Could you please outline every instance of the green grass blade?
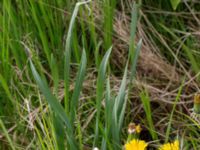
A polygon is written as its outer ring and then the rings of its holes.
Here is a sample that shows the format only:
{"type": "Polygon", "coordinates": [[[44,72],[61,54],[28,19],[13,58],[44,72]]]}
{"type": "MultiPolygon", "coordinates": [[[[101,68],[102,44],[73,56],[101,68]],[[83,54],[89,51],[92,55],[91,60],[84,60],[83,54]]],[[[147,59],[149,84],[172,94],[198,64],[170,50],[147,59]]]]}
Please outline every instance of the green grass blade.
{"type": "Polygon", "coordinates": [[[133,60],[132,58],[131,62],[132,60],[131,65],[131,69],[130,73],[131,71],[130,78],[130,82],[129,80],[130,86],[132,85],[132,81],[135,76],[136,70],[137,61],[138,59],[142,44],[142,39],[140,39],[136,47],[136,51],[135,49],[133,60]]]}
{"type": "Polygon", "coordinates": [[[126,65],[123,77],[118,94],[115,100],[112,113],[112,128],[111,126],[112,134],[113,146],[115,150],[119,149],[120,141],[120,129],[123,122],[123,120],[124,108],[126,104],[125,100],[126,88],[127,80],[127,76],[128,62],[127,65],[126,65]]]}
{"type": "Polygon", "coordinates": [[[99,53],[100,47],[102,43],[103,42],[99,42],[96,47],[95,50],[95,54],[94,52],[95,58],[95,64],[97,68],[99,68],[100,62],[100,57],[99,53]]]}
{"type": "Polygon", "coordinates": [[[48,62],[50,65],[50,58],[51,50],[50,52],[48,41],[46,36],[44,32],[44,28],[40,22],[38,15],[38,14],[37,10],[38,12],[37,4],[36,6],[35,1],[31,0],[30,0],[31,10],[32,15],[34,20],[35,25],[36,24],[39,34],[40,38],[42,42],[43,48],[48,62]]]}
{"type": "Polygon", "coordinates": [[[126,65],[122,81],[120,87],[117,97],[115,101],[114,110],[116,111],[114,112],[117,118],[119,118],[119,117],[121,113],[122,108],[124,103],[124,99],[126,92],[127,78],[128,64],[127,62],[127,65],[126,65]]]}
{"type": "Polygon", "coordinates": [[[4,133],[6,138],[7,138],[8,142],[9,143],[11,148],[13,149],[11,150],[15,150],[15,148],[14,144],[9,135],[6,128],[5,127],[5,126],[1,119],[0,120],[0,126],[2,129],[4,133]]]}
{"type": "Polygon", "coordinates": [[[118,126],[119,132],[120,132],[123,125],[124,117],[127,103],[128,98],[128,94],[127,96],[128,92],[127,94],[125,94],[123,99],[122,108],[121,108],[119,117],[118,126]]]}
{"type": "Polygon", "coordinates": [[[104,20],[104,43],[105,47],[103,48],[108,49],[112,44],[113,28],[113,25],[114,13],[117,2],[116,0],[104,0],[103,3],[104,20]]]}
{"type": "Polygon", "coordinates": [[[140,93],[140,96],[143,106],[146,116],[148,125],[150,130],[150,133],[153,139],[153,140],[157,140],[158,138],[157,134],[156,134],[154,125],[152,117],[153,115],[151,110],[150,99],[149,95],[148,95],[147,91],[144,91],[140,93]]]}
{"type": "Polygon", "coordinates": [[[106,53],[103,58],[100,65],[98,72],[97,84],[96,95],[97,95],[96,98],[96,107],[97,111],[96,120],[95,132],[94,145],[92,146],[98,146],[96,145],[99,138],[99,122],[100,118],[101,104],[103,98],[104,90],[104,84],[106,77],[106,71],[109,58],[109,57],[111,53],[112,47],[106,52],[106,53]]]}
{"type": "Polygon", "coordinates": [[[70,23],[68,31],[66,40],[65,44],[64,63],[64,78],[65,94],[65,110],[68,114],[69,112],[69,94],[70,78],[70,69],[71,53],[71,47],[72,41],[73,29],[75,24],[75,20],[77,16],[78,12],[80,6],[88,3],[89,2],[91,1],[89,0],[90,1],[80,2],[76,3],[76,5],[73,12],[70,23]]]}
{"type": "Polygon", "coordinates": [[[6,81],[2,75],[0,73],[0,81],[1,85],[5,91],[8,97],[11,101],[13,103],[14,105],[14,103],[11,92],[10,91],[9,87],[6,81]]]}
{"type": "Polygon", "coordinates": [[[57,95],[58,90],[59,80],[59,71],[57,63],[55,58],[53,54],[51,56],[51,68],[52,76],[54,84],[54,91],[57,95]]]}
{"type": "Polygon", "coordinates": [[[84,49],[83,51],[81,61],[81,62],[78,73],[76,78],[76,82],[75,86],[71,100],[70,107],[70,122],[73,123],[75,119],[76,110],[78,105],[78,102],[81,91],[83,84],[84,79],[86,71],[86,66],[87,62],[86,53],[84,49]]]}
{"type": "Polygon", "coordinates": [[[33,75],[35,80],[41,91],[44,95],[48,103],[56,114],[59,116],[62,121],[66,124],[67,128],[67,132],[66,132],[68,139],[69,144],[71,148],[75,148],[76,147],[74,138],[72,132],[72,127],[66,114],[65,111],[59,102],[51,92],[46,82],[43,81],[36,70],[34,65],[33,64],[31,60],[30,59],[30,64],[33,75]]]}
{"type": "Polygon", "coordinates": [[[55,115],[57,114],[53,114],[53,123],[54,129],[56,140],[56,142],[58,150],[65,150],[65,144],[64,146],[65,140],[65,131],[63,123],[58,116],[55,115]]]}
{"type": "Polygon", "coordinates": [[[36,133],[38,140],[37,142],[41,145],[39,145],[41,150],[45,150],[46,148],[45,143],[43,139],[41,134],[40,133],[39,129],[36,127],[34,128],[36,129],[34,129],[36,133]]]}
{"type": "Polygon", "coordinates": [[[78,121],[77,126],[78,130],[77,134],[79,143],[79,150],[84,150],[83,147],[83,136],[81,128],[81,124],[79,120],[78,121]]]}
{"type": "Polygon", "coordinates": [[[129,50],[129,57],[132,61],[134,58],[133,58],[134,56],[134,47],[135,41],[134,43],[135,39],[135,35],[137,26],[138,10],[138,5],[134,3],[133,6],[131,17],[131,33],[130,37],[129,50]]]}
{"type": "Polygon", "coordinates": [[[108,146],[110,146],[110,141],[111,135],[110,128],[111,130],[112,120],[111,122],[112,118],[112,112],[111,114],[113,107],[114,101],[111,97],[110,79],[108,77],[106,87],[105,107],[105,123],[104,136],[102,141],[101,150],[103,150],[107,149],[108,146]]]}
{"type": "Polygon", "coordinates": [[[200,68],[198,62],[195,58],[191,50],[192,49],[190,49],[183,43],[179,37],[174,34],[171,30],[164,25],[162,24],[160,24],[161,27],[171,35],[174,39],[178,41],[178,44],[179,42],[181,46],[182,44],[182,47],[190,61],[192,68],[196,74],[197,73],[198,73],[200,68]]]}
{"type": "Polygon", "coordinates": [[[170,116],[169,121],[167,128],[165,139],[165,143],[167,143],[169,139],[170,132],[172,123],[173,119],[172,121],[174,113],[176,106],[177,103],[180,98],[184,83],[185,79],[184,79],[180,87],[178,92],[174,103],[173,106],[170,116]]]}

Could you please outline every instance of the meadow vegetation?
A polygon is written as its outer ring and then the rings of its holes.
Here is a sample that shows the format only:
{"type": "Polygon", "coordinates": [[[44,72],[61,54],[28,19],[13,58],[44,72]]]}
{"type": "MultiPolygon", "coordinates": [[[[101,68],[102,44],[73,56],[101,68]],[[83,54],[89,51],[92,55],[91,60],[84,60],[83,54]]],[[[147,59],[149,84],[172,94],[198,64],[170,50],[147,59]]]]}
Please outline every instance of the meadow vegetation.
{"type": "Polygon", "coordinates": [[[90,150],[96,147],[102,150],[118,150],[123,149],[125,144],[133,138],[127,131],[131,123],[135,123],[138,133],[134,136],[147,143],[150,150],[159,149],[161,145],[169,142],[174,143],[179,142],[180,150],[200,150],[200,120],[199,113],[200,97],[196,95],[195,113],[193,109],[194,95],[200,91],[200,34],[199,30],[200,22],[200,0],[194,0],[105,0],[90,0],[86,1],[64,0],[0,0],[0,150],[6,150],[10,149],[17,150],[27,149],[58,150],[90,150]]]}

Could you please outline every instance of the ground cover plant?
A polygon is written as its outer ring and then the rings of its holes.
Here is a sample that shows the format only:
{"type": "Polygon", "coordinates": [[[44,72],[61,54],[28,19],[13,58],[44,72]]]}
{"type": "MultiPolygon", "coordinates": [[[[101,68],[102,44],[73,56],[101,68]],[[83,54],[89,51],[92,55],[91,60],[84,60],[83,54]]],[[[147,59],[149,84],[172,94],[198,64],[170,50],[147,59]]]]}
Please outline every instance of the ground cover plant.
{"type": "Polygon", "coordinates": [[[155,150],[200,150],[200,97],[199,93],[200,55],[199,49],[200,2],[196,0],[113,0],[91,0],[85,1],[65,0],[0,0],[0,149],[4,150],[11,149],[43,149],[62,150],[66,149],[73,150],[108,150],[142,150],[146,149],[155,150]]]}

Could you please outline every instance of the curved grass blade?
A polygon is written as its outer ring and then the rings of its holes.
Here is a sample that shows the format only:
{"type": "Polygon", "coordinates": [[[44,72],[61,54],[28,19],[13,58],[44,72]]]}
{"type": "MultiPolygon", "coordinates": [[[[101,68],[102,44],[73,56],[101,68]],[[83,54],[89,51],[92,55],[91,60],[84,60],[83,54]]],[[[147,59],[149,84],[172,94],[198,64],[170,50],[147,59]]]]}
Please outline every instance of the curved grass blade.
{"type": "Polygon", "coordinates": [[[51,92],[46,82],[42,80],[40,76],[36,70],[34,65],[33,64],[31,60],[30,59],[30,64],[32,72],[33,75],[35,80],[41,91],[44,95],[48,103],[53,110],[65,124],[67,126],[66,131],[67,129],[66,135],[67,133],[68,142],[69,146],[73,149],[74,147],[76,150],[76,146],[74,138],[72,131],[72,127],[66,114],[64,109],[59,102],[51,92]]]}
{"type": "Polygon", "coordinates": [[[68,114],[69,112],[69,94],[70,78],[70,69],[71,53],[71,47],[73,31],[74,26],[76,17],[78,13],[79,7],[82,5],[86,4],[92,0],[87,0],[89,1],[80,2],[76,3],[76,5],[73,12],[70,23],[67,35],[67,38],[65,43],[64,64],[64,78],[65,94],[65,110],[68,114]]]}

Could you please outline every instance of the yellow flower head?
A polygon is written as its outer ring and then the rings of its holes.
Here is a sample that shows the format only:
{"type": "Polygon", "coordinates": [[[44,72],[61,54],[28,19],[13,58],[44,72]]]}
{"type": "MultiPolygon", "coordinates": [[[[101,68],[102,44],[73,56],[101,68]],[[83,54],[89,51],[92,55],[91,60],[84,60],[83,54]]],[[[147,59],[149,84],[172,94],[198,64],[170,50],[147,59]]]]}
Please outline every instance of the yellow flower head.
{"type": "Polygon", "coordinates": [[[145,150],[148,145],[145,141],[136,139],[134,139],[129,142],[125,144],[125,150],[145,150]]]}
{"type": "Polygon", "coordinates": [[[140,133],[142,129],[139,123],[137,126],[135,123],[130,123],[128,127],[128,132],[129,134],[138,133],[139,134],[140,133]]]}
{"type": "Polygon", "coordinates": [[[163,145],[158,149],[160,150],[179,150],[179,142],[180,141],[176,140],[172,143],[167,143],[163,145]]]}
{"type": "Polygon", "coordinates": [[[140,125],[138,125],[135,127],[136,133],[140,133],[141,131],[142,130],[140,125]]]}

